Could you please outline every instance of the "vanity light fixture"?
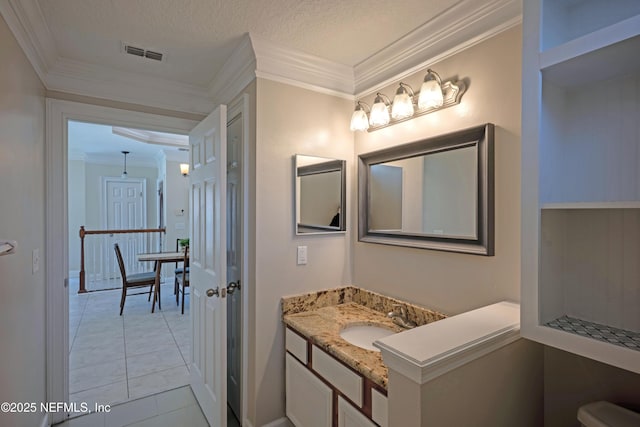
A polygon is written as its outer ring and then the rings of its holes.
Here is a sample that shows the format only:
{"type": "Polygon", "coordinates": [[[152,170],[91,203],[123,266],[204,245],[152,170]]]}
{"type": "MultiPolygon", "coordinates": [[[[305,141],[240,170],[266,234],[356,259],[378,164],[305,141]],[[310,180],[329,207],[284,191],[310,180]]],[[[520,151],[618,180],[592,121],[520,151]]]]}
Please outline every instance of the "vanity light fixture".
{"type": "Polygon", "coordinates": [[[369,127],[369,119],[366,113],[370,112],[370,107],[365,103],[361,101],[358,101],[355,109],[352,115],[350,126],[350,131],[366,131],[369,127]]]}
{"type": "Polygon", "coordinates": [[[462,96],[466,90],[466,85],[464,81],[449,81],[443,82],[439,75],[435,71],[428,69],[419,92],[415,92],[408,84],[400,82],[392,103],[385,94],[377,92],[373,105],[369,111],[368,104],[358,100],[352,116],[350,128],[353,131],[372,131],[442,109],[459,104],[462,96]]]}
{"type": "Polygon", "coordinates": [[[371,126],[384,126],[390,123],[389,107],[391,103],[386,95],[382,94],[378,92],[375,99],[370,112],[369,122],[371,126]]]}
{"type": "Polygon", "coordinates": [[[420,90],[420,94],[418,100],[418,108],[421,109],[442,107],[444,102],[444,98],[442,86],[442,81],[439,75],[435,71],[428,69],[420,90]]]}
{"type": "Polygon", "coordinates": [[[414,112],[414,92],[410,86],[404,83],[400,82],[393,101],[391,115],[392,119],[401,119],[413,116],[414,112]]]}
{"type": "Polygon", "coordinates": [[[180,166],[180,171],[183,176],[183,177],[187,177],[189,173],[189,164],[185,163],[181,163],[180,166]]]}

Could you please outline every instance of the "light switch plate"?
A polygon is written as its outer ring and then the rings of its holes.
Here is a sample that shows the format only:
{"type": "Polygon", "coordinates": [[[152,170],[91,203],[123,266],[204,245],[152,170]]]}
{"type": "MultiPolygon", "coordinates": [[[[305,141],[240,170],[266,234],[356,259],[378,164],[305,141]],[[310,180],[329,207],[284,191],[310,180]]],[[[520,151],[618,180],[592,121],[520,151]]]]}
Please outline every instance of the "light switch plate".
{"type": "Polygon", "coordinates": [[[307,263],[307,246],[298,246],[297,249],[297,265],[306,265],[307,263]]]}

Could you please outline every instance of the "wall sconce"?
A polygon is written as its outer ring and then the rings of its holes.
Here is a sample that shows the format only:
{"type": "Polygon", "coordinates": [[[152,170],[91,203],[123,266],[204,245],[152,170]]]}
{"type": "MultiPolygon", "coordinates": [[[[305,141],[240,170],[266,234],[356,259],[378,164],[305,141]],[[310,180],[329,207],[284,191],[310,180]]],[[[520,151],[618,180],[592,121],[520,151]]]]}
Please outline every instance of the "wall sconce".
{"type": "Polygon", "coordinates": [[[185,163],[181,163],[180,166],[180,170],[181,174],[185,177],[187,177],[189,173],[189,164],[185,163]]]}
{"type": "Polygon", "coordinates": [[[352,117],[350,129],[354,131],[372,131],[455,105],[459,104],[462,96],[466,90],[466,86],[463,81],[447,81],[443,83],[440,77],[435,71],[428,69],[419,92],[415,93],[411,87],[407,84],[400,82],[392,103],[388,97],[381,93],[376,93],[376,97],[367,117],[368,104],[358,100],[352,117]]]}

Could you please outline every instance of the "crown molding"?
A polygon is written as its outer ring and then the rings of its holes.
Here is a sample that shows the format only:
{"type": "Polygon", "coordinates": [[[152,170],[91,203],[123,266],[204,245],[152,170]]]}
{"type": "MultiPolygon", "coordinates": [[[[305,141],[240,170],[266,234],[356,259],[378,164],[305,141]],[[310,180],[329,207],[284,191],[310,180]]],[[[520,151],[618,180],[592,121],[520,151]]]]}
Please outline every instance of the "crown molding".
{"type": "Polygon", "coordinates": [[[209,85],[209,93],[215,105],[222,104],[228,104],[248,85],[255,79],[256,59],[249,35],[245,34],[239,44],[234,50],[231,56],[226,62],[209,85]]]}
{"type": "Polygon", "coordinates": [[[0,0],[0,14],[2,15],[17,41],[43,83],[45,83],[47,70],[54,64],[58,54],[52,35],[45,20],[41,10],[36,0],[0,0]]]}
{"type": "Polygon", "coordinates": [[[352,67],[331,61],[306,53],[279,45],[254,35],[250,34],[251,41],[256,59],[256,73],[258,77],[287,83],[322,92],[338,95],[344,95],[353,100],[354,87],[354,71],[352,67]]]}
{"type": "Polygon", "coordinates": [[[261,38],[254,34],[246,33],[238,46],[209,86],[209,92],[215,103],[228,103],[240,93],[254,78],[262,78],[292,85],[315,91],[353,99],[353,92],[354,88],[352,67],[330,61],[310,54],[287,48],[261,38]]]}
{"type": "Polygon", "coordinates": [[[208,114],[220,103],[228,103],[257,77],[276,81],[352,100],[366,95],[401,78],[419,71],[438,61],[461,51],[521,22],[521,1],[514,0],[461,0],[425,24],[353,67],[337,63],[267,41],[253,34],[245,34],[231,56],[206,88],[157,77],[107,68],[60,57],[37,0],[0,0],[0,11],[38,75],[48,90],[106,99],[189,113],[208,114]]]}
{"type": "Polygon", "coordinates": [[[461,0],[454,5],[405,36],[358,64],[354,68],[356,98],[372,93],[400,78],[411,74],[449,56],[453,55],[518,24],[521,20],[521,2],[517,0],[494,0],[489,2],[481,0],[461,0]]]}
{"type": "Polygon", "coordinates": [[[114,126],[112,126],[112,133],[120,136],[141,142],[154,145],[161,145],[173,147],[183,147],[188,148],[189,144],[188,137],[187,135],[178,135],[158,134],[157,132],[134,129],[114,126]]]}
{"type": "Polygon", "coordinates": [[[122,71],[59,57],[54,66],[47,74],[46,81],[47,89],[100,98],[192,113],[207,114],[214,109],[214,103],[207,95],[205,88],[142,74],[122,71]]]}

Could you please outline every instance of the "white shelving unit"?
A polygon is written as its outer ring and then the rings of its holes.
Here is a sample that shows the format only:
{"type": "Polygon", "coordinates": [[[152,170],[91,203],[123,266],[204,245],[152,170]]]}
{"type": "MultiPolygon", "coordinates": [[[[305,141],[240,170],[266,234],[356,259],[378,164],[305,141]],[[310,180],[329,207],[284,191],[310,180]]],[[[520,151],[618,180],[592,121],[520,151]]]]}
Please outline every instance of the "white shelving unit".
{"type": "Polygon", "coordinates": [[[522,255],[522,335],[539,342],[635,372],[640,373],[640,0],[529,0],[523,3],[523,44],[522,255]]]}

